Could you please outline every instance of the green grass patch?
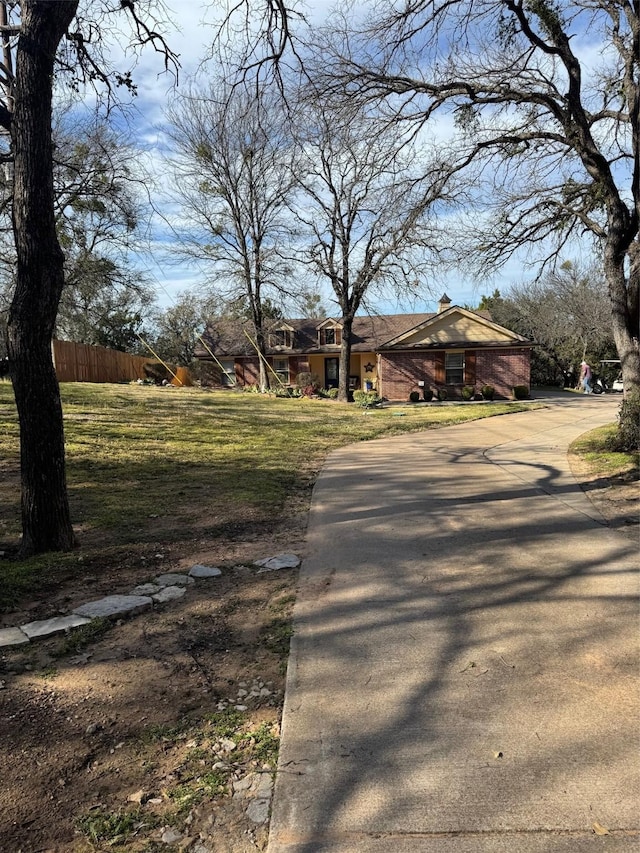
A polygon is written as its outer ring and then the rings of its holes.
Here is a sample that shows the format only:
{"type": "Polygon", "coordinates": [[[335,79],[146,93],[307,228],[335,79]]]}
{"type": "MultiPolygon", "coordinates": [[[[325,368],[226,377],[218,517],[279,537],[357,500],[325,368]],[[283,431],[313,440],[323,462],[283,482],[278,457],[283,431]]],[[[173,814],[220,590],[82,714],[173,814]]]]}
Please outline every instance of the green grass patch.
{"type": "Polygon", "coordinates": [[[207,798],[228,794],[228,781],[229,773],[216,770],[213,770],[183,782],[168,791],[167,795],[169,799],[177,809],[178,814],[183,814],[190,811],[193,807],[207,798]]]}
{"type": "Polygon", "coordinates": [[[640,465],[640,451],[624,452],[610,449],[615,445],[618,430],[616,424],[611,424],[596,429],[578,438],[570,447],[570,452],[582,458],[588,465],[593,474],[610,478],[615,477],[629,477],[638,476],[640,465]]]}
{"type": "MultiPolygon", "coordinates": [[[[308,499],[310,482],[329,451],[345,444],[390,435],[435,428],[531,408],[532,403],[496,403],[479,406],[413,406],[386,408],[365,413],[357,406],[306,399],[281,399],[262,395],[129,385],[103,385],[71,383],[60,386],[64,411],[69,499],[84,563],[76,555],[52,555],[28,561],[0,562],[0,609],[10,609],[29,591],[73,574],[91,571],[90,564],[118,550],[130,551],[152,541],[157,548],[165,541],[174,548],[195,538],[235,535],[244,528],[270,529],[283,518],[288,500],[308,499]]],[[[19,440],[17,416],[10,383],[0,383],[0,550],[15,551],[20,535],[19,440]]]]}
{"type": "MultiPolygon", "coordinates": [[[[176,780],[162,790],[172,809],[163,813],[163,820],[167,822],[182,817],[201,801],[230,796],[232,779],[250,773],[275,771],[279,748],[279,728],[273,720],[252,724],[244,713],[229,708],[193,720],[145,729],[140,739],[142,752],[158,739],[169,741],[177,765],[176,780]]],[[[100,824],[100,832],[105,833],[100,824]]]]}
{"type": "Polygon", "coordinates": [[[77,829],[94,844],[106,843],[110,847],[117,847],[122,844],[141,828],[148,829],[160,824],[159,818],[150,813],[142,814],[141,809],[129,810],[120,810],[110,813],[100,809],[95,809],[77,819],[76,824],[77,829]]]}
{"type": "Polygon", "coordinates": [[[90,645],[105,636],[113,626],[113,622],[105,618],[96,618],[84,625],[71,629],[65,636],[57,648],[53,650],[52,655],[55,659],[72,654],[77,654],[90,645]]]}
{"type": "Polygon", "coordinates": [[[231,709],[227,709],[206,716],[207,727],[206,732],[209,737],[213,736],[221,738],[233,738],[244,723],[245,717],[242,712],[231,709]]]}

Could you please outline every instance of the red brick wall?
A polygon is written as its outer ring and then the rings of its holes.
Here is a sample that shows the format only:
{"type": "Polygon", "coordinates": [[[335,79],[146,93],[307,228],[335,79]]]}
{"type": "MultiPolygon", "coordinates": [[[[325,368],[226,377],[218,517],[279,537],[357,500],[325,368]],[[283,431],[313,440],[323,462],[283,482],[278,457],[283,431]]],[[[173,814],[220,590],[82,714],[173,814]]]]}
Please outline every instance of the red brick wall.
{"type": "Polygon", "coordinates": [[[496,396],[511,398],[514,385],[524,385],[530,388],[530,349],[507,349],[505,350],[478,350],[476,364],[476,387],[479,388],[486,384],[494,385],[496,396]]]}
{"type": "Polygon", "coordinates": [[[245,357],[236,360],[236,381],[240,387],[258,384],[259,380],[259,359],[257,355],[256,357],[245,357]]]}
{"type": "MultiPolygon", "coordinates": [[[[442,351],[424,352],[389,352],[382,355],[380,361],[380,371],[379,392],[388,400],[408,400],[409,394],[412,390],[422,391],[417,384],[418,380],[424,380],[426,386],[430,387],[435,391],[442,383],[437,381],[440,377],[436,364],[438,357],[442,358],[442,351]]],[[[469,352],[475,352],[475,387],[478,392],[484,384],[494,385],[496,396],[511,398],[513,385],[523,385],[530,386],[530,350],[526,349],[479,350],[469,352]]],[[[447,386],[449,399],[459,396],[459,388],[447,386]]]]}
{"type": "Polygon", "coordinates": [[[418,380],[424,380],[426,385],[436,388],[436,352],[397,352],[395,353],[385,353],[381,356],[379,370],[379,393],[388,400],[408,400],[410,392],[414,390],[422,391],[417,384],[418,380]]]}

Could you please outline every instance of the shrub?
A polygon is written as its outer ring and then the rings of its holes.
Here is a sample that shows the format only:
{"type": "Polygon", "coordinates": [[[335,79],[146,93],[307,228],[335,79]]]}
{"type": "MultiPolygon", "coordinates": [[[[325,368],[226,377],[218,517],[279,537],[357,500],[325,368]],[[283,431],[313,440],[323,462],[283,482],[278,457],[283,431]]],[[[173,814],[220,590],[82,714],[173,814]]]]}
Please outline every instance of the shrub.
{"type": "Polygon", "coordinates": [[[327,396],[331,399],[337,399],[339,391],[338,387],[333,387],[327,390],[327,396]]]}
{"type": "Polygon", "coordinates": [[[482,399],[490,401],[494,399],[495,392],[495,388],[493,386],[486,384],[481,388],[482,399]]]}
{"type": "Polygon", "coordinates": [[[440,388],[437,392],[437,397],[439,401],[444,401],[446,400],[448,396],[447,391],[445,388],[440,388]]]}
{"type": "Polygon", "coordinates": [[[433,396],[433,392],[431,388],[425,386],[423,390],[423,399],[428,402],[432,400],[434,395],[433,396]]]}
{"type": "Polygon", "coordinates": [[[513,387],[513,396],[515,400],[523,400],[529,398],[529,388],[524,385],[518,385],[513,387]]]}
{"type": "Polygon", "coordinates": [[[470,386],[464,386],[461,392],[463,400],[468,401],[472,400],[474,395],[474,388],[470,386]]]}
{"type": "Polygon", "coordinates": [[[318,377],[316,375],[309,372],[299,372],[296,377],[296,385],[300,390],[302,395],[309,397],[317,394],[320,386],[319,385],[318,377]]]}
{"type": "Polygon", "coordinates": [[[372,406],[377,405],[382,402],[382,401],[375,391],[354,390],[353,395],[354,403],[364,408],[368,408],[372,406]]]}
{"type": "Polygon", "coordinates": [[[410,392],[409,397],[410,402],[415,403],[419,402],[420,396],[418,391],[414,390],[410,392]]]}
{"type": "Polygon", "coordinates": [[[615,450],[626,452],[630,452],[640,450],[640,394],[636,391],[627,392],[627,394],[621,404],[619,411],[618,431],[615,441],[615,450]]]}

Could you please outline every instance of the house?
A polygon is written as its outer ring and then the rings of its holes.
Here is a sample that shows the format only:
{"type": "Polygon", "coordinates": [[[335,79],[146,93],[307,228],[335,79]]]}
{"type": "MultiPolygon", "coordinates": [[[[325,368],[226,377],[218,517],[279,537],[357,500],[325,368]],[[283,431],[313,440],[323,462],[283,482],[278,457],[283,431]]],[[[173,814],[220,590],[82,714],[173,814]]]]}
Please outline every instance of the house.
{"type": "MultiPolygon", "coordinates": [[[[406,400],[411,391],[429,387],[435,391],[445,387],[449,398],[460,397],[463,386],[471,386],[478,390],[486,383],[495,387],[496,396],[511,397],[514,385],[530,385],[530,355],[533,342],[493,322],[488,312],[471,310],[452,305],[445,293],[435,313],[369,316],[355,317],[352,330],[349,384],[350,389],[374,390],[387,400],[406,400]]],[[[307,318],[274,321],[267,331],[267,362],[284,385],[293,386],[299,373],[311,373],[322,388],[337,387],[342,328],[339,320],[328,318],[320,320],[307,318]]],[[[259,374],[259,359],[248,325],[226,320],[208,325],[196,350],[196,357],[210,362],[214,385],[221,387],[256,385],[259,374]]]]}

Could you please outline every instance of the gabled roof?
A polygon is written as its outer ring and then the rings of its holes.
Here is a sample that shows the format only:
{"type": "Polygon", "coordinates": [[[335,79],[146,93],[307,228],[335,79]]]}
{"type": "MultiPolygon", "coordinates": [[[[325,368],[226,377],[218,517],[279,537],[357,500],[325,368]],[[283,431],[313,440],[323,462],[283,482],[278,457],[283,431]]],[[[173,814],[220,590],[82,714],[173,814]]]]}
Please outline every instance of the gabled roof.
{"type": "Polygon", "coordinates": [[[380,349],[436,348],[440,347],[505,346],[531,343],[529,340],[494,322],[487,311],[474,311],[456,306],[451,307],[429,317],[383,343],[380,349]]]}
{"type": "MultiPolygon", "coordinates": [[[[453,306],[439,313],[428,313],[361,316],[354,318],[351,341],[352,352],[374,352],[380,350],[463,346],[505,346],[531,343],[524,338],[494,323],[488,311],[475,312],[453,306]]],[[[267,353],[281,355],[336,353],[336,346],[319,346],[318,329],[340,323],[332,318],[300,318],[274,321],[267,329],[267,353]],[[269,331],[288,327],[293,333],[293,347],[270,347],[268,337],[269,331]]],[[[216,357],[255,356],[255,350],[251,342],[254,338],[253,327],[247,322],[224,320],[210,321],[202,337],[216,357]]],[[[205,358],[210,357],[205,346],[200,341],[196,348],[196,357],[205,358]]]]}
{"type": "Polygon", "coordinates": [[[336,328],[334,327],[342,328],[342,324],[341,321],[333,318],[325,318],[316,325],[316,329],[320,329],[328,327],[331,328],[336,328]]]}

